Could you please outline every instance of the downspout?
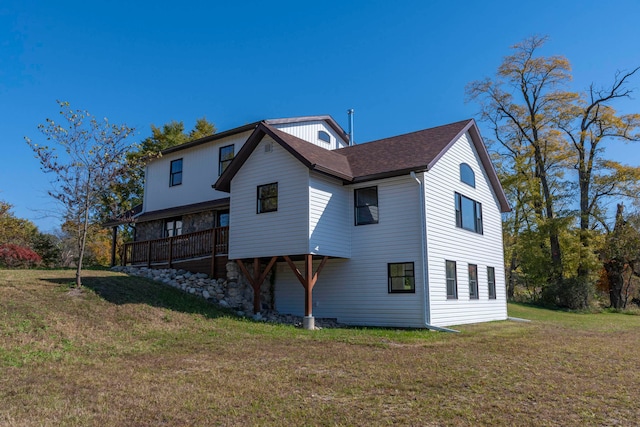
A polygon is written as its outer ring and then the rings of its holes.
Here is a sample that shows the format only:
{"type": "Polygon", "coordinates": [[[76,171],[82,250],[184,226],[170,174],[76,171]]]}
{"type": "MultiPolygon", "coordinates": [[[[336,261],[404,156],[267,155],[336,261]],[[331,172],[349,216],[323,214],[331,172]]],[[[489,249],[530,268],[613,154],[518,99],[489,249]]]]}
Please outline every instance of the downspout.
{"type": "Polygon", "coordinates": [[[427,329],[443,332],[454,332],[458,333],[459,331],[452,329],[434,326],[430,324],[430,318],[429,299],[427,273],[426,231],[426,206],[424,182],[418,179],[414,171],[410,171],[410,176],[417,182],[420,195],[419,199],[421,208],[421,253],[423,296],[423,308],[424,324],[427,329]]]}

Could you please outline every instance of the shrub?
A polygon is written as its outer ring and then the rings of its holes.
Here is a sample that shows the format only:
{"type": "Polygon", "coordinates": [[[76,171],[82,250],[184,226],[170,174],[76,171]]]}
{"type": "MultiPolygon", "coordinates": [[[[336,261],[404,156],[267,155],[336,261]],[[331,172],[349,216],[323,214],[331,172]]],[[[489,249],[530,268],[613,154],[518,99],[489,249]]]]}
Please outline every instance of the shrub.
{"type": "Polygon", "coordinates": [[[5,244],[0,246],[0,265],[5,267],[14,268],[28,268],[39,264],[42,260],[40,256],[28,247],[21,246],[14,244],[5,244]]]}

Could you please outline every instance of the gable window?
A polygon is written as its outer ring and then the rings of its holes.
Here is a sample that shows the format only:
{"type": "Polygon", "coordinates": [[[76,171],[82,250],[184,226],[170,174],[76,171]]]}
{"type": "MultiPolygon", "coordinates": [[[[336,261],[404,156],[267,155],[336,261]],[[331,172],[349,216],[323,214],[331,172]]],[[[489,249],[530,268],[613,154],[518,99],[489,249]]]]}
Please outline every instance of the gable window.
{"type": "Polygon", "coordinates": [[[234,158],[234,144],[226,146],[220,147],[219,152],[219,175],[221,175],[226,169],[234,158]]]}
{"type": "Polygon", "coordinates": [[[321,130],[319,131],[318,132],[318,139],[325,142],[330,143],[331,141],[330,135],[326,132],[322,130],[321,130]]]}
{"type": "Polygon", "coordinates": [[[172,237],[177,236],[182,234],[182,217],[176,217],[174,218],[166,219],[164,227],[164,237],[172,237]]]}
{"type": "Polygon", "coordinates": [[[455,197],[456,225],[457,227],[476,232],[483,235],[482,208],[481,203],[475,201],[456,192],[455,197]]]}
{"type": "Polygon", "coordinates": [[[355,211],[355,225],[374,224],[378,224],[378,197],[377,186],[363,188],[357,189],[356,188],[354,193],[355,211]]]}
{"type": "Polygon", "coordinates": [[[468,268],[469,282],[469,299],[478,299],[479,297],[478,289],[477,270],[477,265],[469,264],[468,268]]]}
{"type": "Polygon", "coordinates": [[[475,175],[472,169],[468,164],[464,163],[463,163],[461,164],[460,165],[460,180],[465,183],[475,188],[475,175]]]}
{"type": "Polygon", "coordinates": [[[273,183],[269,184],[263,185],[257,187],[257,214],[271,212],[277,211],[278,201],[278,183],[273,183]]]}
{"type": "Polygon", "coordinates": [[[447,299],[458,299],[457,288],[457,281],[456,262],[447,260],[446,263],[446,281],[447,295],[447,299]]]}
{"type": "Polygon", "coordinates": [[[171,161],[170,166],[170,186],[181,185],[182,181],[183,159],[179,159],[171,161]]]}
{"type": "Polygon", "coordinates": [[[493,267],[487,267],[488,292],[488,298],[491,299],[496,299],[496,295],[495,274],[495,268],[493,267]]]}
{"type": "Polygon", "coordinates": [[[388,263],[388,293],[415,293],[415,287],[414,264],[413,262],[409,262],[405,263],[388,263]]]}

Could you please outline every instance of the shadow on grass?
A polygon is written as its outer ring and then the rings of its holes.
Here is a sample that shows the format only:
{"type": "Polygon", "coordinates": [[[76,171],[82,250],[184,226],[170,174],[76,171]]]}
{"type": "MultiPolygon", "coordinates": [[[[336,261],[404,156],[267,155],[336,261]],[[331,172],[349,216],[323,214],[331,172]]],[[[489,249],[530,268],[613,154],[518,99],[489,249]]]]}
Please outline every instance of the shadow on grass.
{"type": "MultiPolygon", "coordinates": [[[[144,278],[132,276],[117,276],[95,277],[87,276],[82,279],[83,287],[92,291],[99,297],[113,304],[121,305],[128,304],[146,304],[154,307],[165,308],[170,310],[193,314],[199,314],[208,318],[231,317],[237,317],[232,311],[214,306],[203,299],[144,278]]],[[[46,278],[45,281],[68,287],[71,292],[75,281],[67,279],[46,278]]]]}

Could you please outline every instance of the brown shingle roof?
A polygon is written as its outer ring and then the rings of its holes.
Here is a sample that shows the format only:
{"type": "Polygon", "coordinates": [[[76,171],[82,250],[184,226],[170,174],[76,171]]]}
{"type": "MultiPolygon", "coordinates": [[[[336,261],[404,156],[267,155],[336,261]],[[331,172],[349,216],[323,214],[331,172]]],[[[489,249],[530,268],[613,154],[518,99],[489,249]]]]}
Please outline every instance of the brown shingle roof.
{"type": "Polygon", "coordinates": [[[338,178],[346,183],[367,181],[406,174],[412,171],[428,171],[438,160],[465,132],[469,133],[497,197],[502,211],[507,213],[510,209],[507,200],[489,156],[473,119],[469,119],[441,126],[335,150],[327,150],[270,126],[266,121],[260,123],[240,151],[234,160],[214,185],[217,190],[229,192],[232,179],[264,136],[268,135],[311,170],[315,170],[338,178]]]}
{"type": "Polygon", "coordinates": [[[465,120],[459,122],[370,142],[335,150],[335,152],[344,156],[348,159],[355,181],[367,180],[376,177],[399,175],[411,170],[415,171],[428,169],[445,152],[449,145],[454,143],[473,121],[465,120]]]}

